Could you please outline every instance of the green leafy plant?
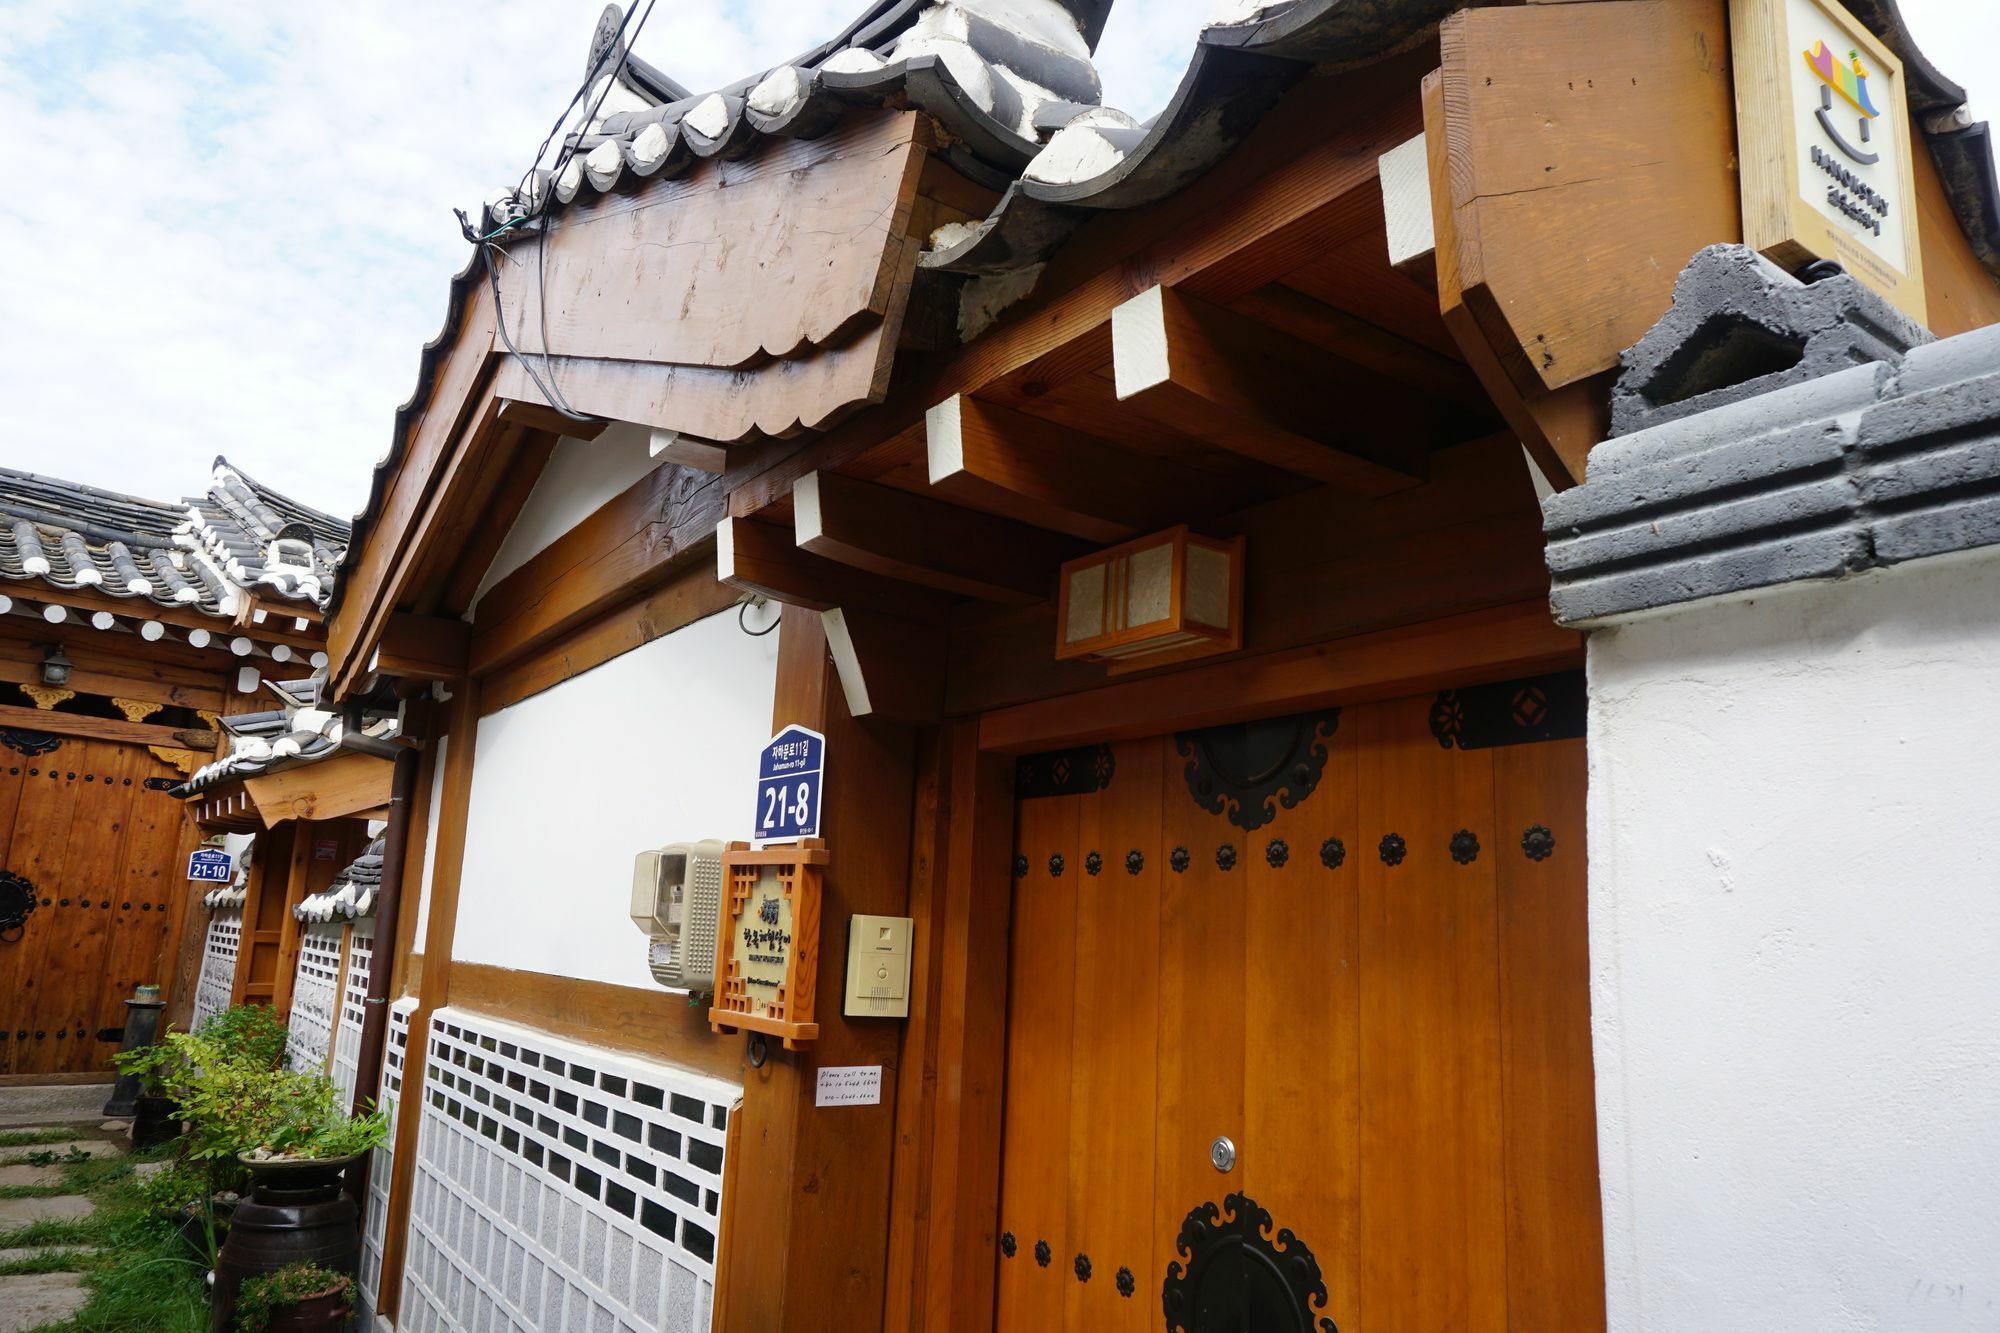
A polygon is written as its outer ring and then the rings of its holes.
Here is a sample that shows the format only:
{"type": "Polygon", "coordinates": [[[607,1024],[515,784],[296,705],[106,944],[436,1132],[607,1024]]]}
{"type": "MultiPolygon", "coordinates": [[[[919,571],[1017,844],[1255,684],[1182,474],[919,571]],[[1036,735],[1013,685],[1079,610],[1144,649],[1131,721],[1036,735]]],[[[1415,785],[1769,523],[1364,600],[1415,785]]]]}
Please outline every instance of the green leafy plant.
{"type": "Polygon", "coordinates": [[[172,1216],[179,1214],[191,1205],[202,1203],[213,1190],[209,1169],[191,1162],[181,1161],[172,1163],[142,1179],[137,1186],[137,1194],[151,1212],[172,1216]]]}
{"type": "Polygon", "coordinates": [[[209,1016],[196,1028],[196,1035],[209,1040],[244,1063],[265,1068],[276,1068],[285,1056],[288,1028],[268,1005],[235,1005],[209,1016]]]}
{"type": "Polygon", "coordinates": [[[300,1263],[283,1268],[273,1273],[251,1277],[243,1282],[236,1304],[236,1328],[242,1333],[265,1333],[276,1310],[319,1298],[334,1297],[351,1313],[354,1284],[352,1277],[309,1263],[300,1263]]]}

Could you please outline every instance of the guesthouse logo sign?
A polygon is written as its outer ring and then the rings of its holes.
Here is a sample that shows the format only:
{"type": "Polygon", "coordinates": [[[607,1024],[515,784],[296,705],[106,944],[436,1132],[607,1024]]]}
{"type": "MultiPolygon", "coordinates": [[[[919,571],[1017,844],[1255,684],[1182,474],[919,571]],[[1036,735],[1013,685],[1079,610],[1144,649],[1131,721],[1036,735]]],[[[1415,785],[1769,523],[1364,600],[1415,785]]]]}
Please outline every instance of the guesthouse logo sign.
{"type": "Polygon", "coordinates": [[[1834,261],[1920,322],[1925,316],[1917,238],[1907,105],[1899,60],[1835,0],[1733,0],[1731,12],[1746,241],[1792,272],[1817,259],[1834,261]]]}

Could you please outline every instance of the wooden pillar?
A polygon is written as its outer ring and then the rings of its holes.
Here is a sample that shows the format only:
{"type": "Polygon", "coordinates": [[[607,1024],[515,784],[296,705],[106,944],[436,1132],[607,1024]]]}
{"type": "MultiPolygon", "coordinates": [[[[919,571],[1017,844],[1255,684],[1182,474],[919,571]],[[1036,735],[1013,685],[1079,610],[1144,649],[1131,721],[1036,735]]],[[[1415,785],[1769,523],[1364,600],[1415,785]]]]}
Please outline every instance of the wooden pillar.
{"type": "MultiPolygon", "coordinates": [[[[479,720],[479,681],[454,681],[447,715],[444,781],[436,826],[426,831],[437,840],[431,884],[417,1008],[411,1016],[409,1051],[397,1112],[382,1268],[378,1283],[377,1314],[394,1319],[399,1309],[425,1075],[429,1025],[434,1012],[449,1003],[452,955],[479,720]]],[[[406,869],[404,916],[415,919],[423,895],[421,842],[413,832],[406,869]]],[[[419,782],[420,802],[428,810],[429,785],[419,782]]]]}
{"type": "Polygon", "coordinates": [[[938,732],[932,765],[934,800],[917,802],[917,864],[913,867],[911,913],[915,919],[911,1017],[904,1041],[898,1098],[889,1292],[884,1327],[891,1333],[954,1333],[991,1327],[994,1308],[1012,882],[1007,873],[1013,842],[1013,760],[979,750],[977,720],[950,723],[938,732]]]}
{"type": "Polygon", "coordinates": [[[724,1208],[715,1327],[725,1333],[814,1333],[835,1324],[859,1330],[879,1327],[884,1307],[898,1059],[904,1024],[896,1020],[848,1020],[843,1013],[849,917],[856,913],[904,915],[908,904],[914,740],[908,728],[858,721],[847,713],[818,614],[787,607],[783,612],[773,730],[799,723],[827,735],[821,830],[832,854],[824,879],[817,1009],[822,1034],[812,1046],[793,1054],[773,1045],[763,1069],[747,1069],[744,1104],[737,1114],[724,1208]],[[883,1101],[876,1107],[814,1108],[817,1070],[822,1066],[882,1065],[883,1101]]]}
{"type": "MultiPolygon", "coordinates": [[[[276,964],[270,991],[270,1002],[281,1018],[288,1021],[300,943],[301,927],[292,910],[308,895],[315,848],[321,826],[301,821],[293,824],[293,834],[284,892],[279,910],[276,964]]],[[[268,918],[260,914],[260,925],[268,918]]]]}

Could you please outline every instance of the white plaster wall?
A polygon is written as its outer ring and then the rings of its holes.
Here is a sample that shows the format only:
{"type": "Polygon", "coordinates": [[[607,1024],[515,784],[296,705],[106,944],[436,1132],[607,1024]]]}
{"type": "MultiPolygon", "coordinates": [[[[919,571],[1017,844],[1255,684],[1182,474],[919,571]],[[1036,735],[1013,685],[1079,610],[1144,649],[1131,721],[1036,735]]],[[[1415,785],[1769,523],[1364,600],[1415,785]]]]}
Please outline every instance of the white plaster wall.
{"type": "Polygon", "coordinates": [[[489,589],[660,464],[650,453],[651,429],[629,423],[613,423],[594,441],[560,438],[522,510],[480,584],[474,600],[474,608],[489,589]]]}
{"type": "Polygon", "coordinates": [[[778,636],[750,637],[727,612],[696,623],[482,720],[479,728],[454,955],[459,960],[641,987],[655,986],[645,963],[646,941],[627,916],[633,857],[642,850],[682,840],[749,838],[754,813],[757,752],[771,734],[778,636]]]}
{"type": "Polygon", "coordinates": [[[1592,1002],[1612,1330],[2000,1330],[2000,558],[1924,561],[1841,583],[1801,585],[1594,633],[1589,641],[1592,1002]]]}

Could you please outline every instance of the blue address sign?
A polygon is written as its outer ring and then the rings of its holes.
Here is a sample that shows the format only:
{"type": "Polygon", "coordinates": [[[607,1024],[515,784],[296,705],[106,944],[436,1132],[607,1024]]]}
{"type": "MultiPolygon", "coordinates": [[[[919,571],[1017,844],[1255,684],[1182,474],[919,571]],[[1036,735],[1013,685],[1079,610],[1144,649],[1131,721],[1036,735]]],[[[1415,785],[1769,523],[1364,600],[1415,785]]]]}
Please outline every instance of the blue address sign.
{"type": "Polygon", "coordinates": [[[787,726],[760,751],[754,842],[759,846],[818,836],[825,739],[822,734],[800,726],[787,726]]]}
{"type": "Polygon", "coordinates": [[[232,872],[232,858],[228,852],[214,849],[198,849],[190,853],[188,865],[187,878],[191,881],[226,883],[230,880],[232,872]]]}

